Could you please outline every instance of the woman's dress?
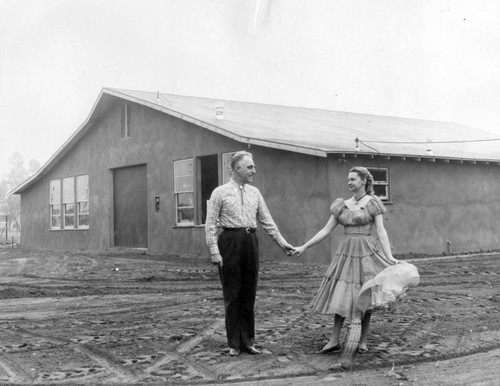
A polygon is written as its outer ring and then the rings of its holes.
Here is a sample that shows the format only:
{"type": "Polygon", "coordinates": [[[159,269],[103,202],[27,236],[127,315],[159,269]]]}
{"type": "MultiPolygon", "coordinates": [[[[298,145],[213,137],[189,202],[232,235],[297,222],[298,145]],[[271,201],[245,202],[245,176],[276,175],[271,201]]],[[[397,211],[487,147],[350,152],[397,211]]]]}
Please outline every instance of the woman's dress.
{"type": "Polygon", "coordinates": [[[396,263],[386,257],[378,242],[371,234],[375,216],[385,213],[385,207],[377,196],[370,196],[368,201],[362,200],[363,204],[351,209],[346,206],[342,198],[335,200],[330,209],[331,213],[344,228],[344,234],[330,265],[327,270],[318,292],[312,302],[312,310],[324,314],[337,314],[348,319],[360,319],[363,311],[377,306],[376,301],[378,297],[376,290],[372,290],[369,303],[364,305],[362,310],[356,306],[357,298],[364,283],[373,278],[387,268],[396,263]]]}

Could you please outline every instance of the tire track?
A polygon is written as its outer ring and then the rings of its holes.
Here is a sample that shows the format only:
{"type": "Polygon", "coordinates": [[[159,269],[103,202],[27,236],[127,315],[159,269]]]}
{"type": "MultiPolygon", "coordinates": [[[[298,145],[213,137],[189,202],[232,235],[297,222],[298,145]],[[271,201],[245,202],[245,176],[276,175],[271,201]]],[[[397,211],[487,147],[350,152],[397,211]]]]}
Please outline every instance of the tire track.
{"type": "Polygon", "coordinates": [[[170,352],[165,354],[163,358],[144,370],[144,374],[142,378],[137,381],[139,381],[149,376],[155,376],[155,373],[161,372],[163,367],[167,365],[171,362],[177,361],[182,363],[186,367],[183,373],[196,375],[200,374],[207,380],[212,380],[217,379],[217,374],[213,371],[194,361],[182,355],[175,353],[170,352]]]}
{"type": "Polygon", "coordinates": [[[9,383],[31,383],[33,380],[33,376],[25,370],[12,359],[11,359],[6,355],[0,355],[0,366],[5,372],[9,378],[9,383]]]}
{"type": "Polygon", "coordinates": [[[225,322],[224,320],[219,320],[209,327],[204,330],[199,334],[190,340],[181,345],[176,351],[180,354],[185,354],[202,341],[205,337],[213,334],[217,330],[223,326],[225,322]]]}
{"type": "MultiPolygon", "coordinates": [[[[88,358],[107,371],[108,375],[100,374],[89,374],[78,378],[89,380],[98,376],[102,383],[112,383],[133,384],[139,382],[150,376],[155,376],[155,372],[162,372],[162,367],[173,361],[177,361],[183,364],[185,368],[181,373],[205,378],[209,380],[217,379],[217,375],[211,370],[183,355],[187,353],[201,341],[206,337],[209,336],[224,325],[224,320],[219,320],[185,343],[180,346],[175,353],[171,352],[166,354],[158,361],[148,368],[141,370],[135,370],[129,369],[123,366],[123,362],[108,351],[100,348],[88,343],[76,343],[60,337],[56,337],[49,334],[40,333],[36,333],[23,328],[18,328],[17,332],[27,336],[41,338],[57,346],[63,346],[88,358]]],[[[22,369],[14,367],[2,362],[0,366],[4,368],[9,377],[11,382],[32,382],[33,378],[28,373],[22,372],[22,369]]],[[[40,376],[48,376],[51,374],[37,374],[40,376]]],[[[175,306],[178,307],[185,307],[185,304],[175,306]]],[[[72,380],[68,375],[67,381],[72,380]]],[[[140,312],[135,314],[142,314],[144,310],[140,312]]]]}
{"type": "Polygon", "coordinates": [[[188,353],[191,350],[205,338],[211,335],[220,328],[224,326],[225,322],[224,320],[219,320],[203,330],[193,338],[178,347],[176,354],[171,352],[166,354],[159,360],[151,366],[145,369],[146,376],[154,373],[159,370],[164,366],[175,360],[182,362],[185,365],[193,369],[204,376],[209,379],[217,379],[218,377],[216,373],[197,362],[187,358],[184,354],[188,353]]]}
{"type": "Polygon", "coordinates": [[[137,383],[140,378],[136,372],[121,366],[121,361],[107,351],[88,344],[82,344],[84,345],[73,346],[72,348],[81,353],[86,355],[111,373],[113,381],[116,379],[125,383],[137,383]]]}
{"type": "MultiPolygon", "coordinates": [[[[122,383],[137,383],[143,376],[132,370],[125,368],[121,365],[122,361],[118,359],[112,354],[107,351],[86,343],[82,344],[72,342],[62,338],[56,337],[47,334],[35,333],[21,328],[17,331],[26,335],[34,337],[42,338],[55,344],[65,346],[76,352],[86,356],[105,369],[112,375],[104,377],[111,381],[117,380],[122,383]]],[[[19,378],[18,373],[12,372],[12,376],[19,378]]],[[[95,377],[95,375],[91,375],[91,377],[95,377]]],[[[32,379],[30,376],[30,382],[32,379]]]]}

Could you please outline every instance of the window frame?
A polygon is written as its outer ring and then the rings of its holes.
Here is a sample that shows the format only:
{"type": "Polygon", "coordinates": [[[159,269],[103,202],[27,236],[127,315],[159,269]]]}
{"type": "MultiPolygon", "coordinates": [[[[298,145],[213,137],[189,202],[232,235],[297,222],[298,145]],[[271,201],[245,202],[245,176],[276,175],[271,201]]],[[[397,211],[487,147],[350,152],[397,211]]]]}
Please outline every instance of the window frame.
{"type": "Polygon", "coordinates": [[[49,211],[50,219],[49,223],[50,225],[50,229],[58,230],[62,229],[62,188],[62,179],[50,179],[49,182],[49,211]],[[59,192],[55,193],[58,201],[54,203],[52,194],[53,186],[58,186],[58,191],[59,192]],[[59,221],[59,225],[54,226],[53,219],[58,217],[59,221]],[[59,210],[59,214],[55,215],[53,214],[55,206],[57,206],[59,210]]]}
{"type": "Polygon", "coordinates": [[[377,172],[384,171],[385,173],[386,179],[385,181],[381,180],[373,180],[373,189],[375,193],[375,186],[383,186],[385,190],[386,194],[385,196],[380,196],[376,195],[384,202],[390,202],[390,172],[388,167],[367,167],[367,168],[373,176],[373,172],[377,172]]]}
{"type": "Polygon", "coordinates": [[[190,157],[192,158],[187,158],[178,160],[174,160],[174,194],[175,216],[175,225],[181,227],[190,227],[195,226],[196,219],[195,190],[195,157],[190,157]],[[186,209],[192,209],[193,213],[192,215],[193,221],[187,222],[179,222],[179,210],[184,210],[186,209]],[[179,175],[177,173],[177,165],[191,161],[191,174],[179,175]],[[187,177],[191,177],[191,190],[179,190],[177,180],[178,182],[178,178],[185,178],[187,177]],[[192,205],[185,206],[179,207],[179,196],[182,194],[191,194],[192,201],[192,205]]]}
{"type": "Polygon", "coordinates": [[[89,225],[79,225],[78,206],[78,202],[87,202],[87,215],[90,220],[90,209],[88,204],[90,200],[89,191],[90,178],[88,174],[82,174],[84,175],[62,177],[49,180],[49,230],[89,230],[89,225]],[[87,179],[87,200],[78,201],[77,192],[77,179],[85,176],[87,179]],[[68,209],[66,205],[73,205],[73,213],[69,215],[73,217],[73,225],[67,223],[66,214],[68,209]],[[70,181],[71,190],[69,196],[64,190],[65,185],[64,181],[70,181]],[[54,208],[58,206],[59,212],[58,214],[54,214],[54,208]],[[55,192],[55,197],[51,194],[55,187],[59,190],[55,192]],[[54,217],[56,224],[54,227],[54,217]]]}
{"type": "Polygon", "coordinates": [[[75,229],[76,222],[75,215],[76,210],[75,187],[75,177],[71,176],[69,177],[65,177],[61,179],[62,187],[62,226],[65,229],[75,229]],[[72,214],[67,215],[68,206],[72,206],[72,214]],[[73,223],[68,225],[66,221],[72,217],[73,223]],[[66,194],[66,181],[68,182],[67,186],[70,191],[66,194]]]}
{"type": "Polygon", "coordinates": [[[174,160],[174,209],[175,223],[174,227],[201,227],[205,225],[203,218],[203,205],[201,195],[201,186],[200,186],[202,178],[200,168],[200,160],[204,157],[217,155],[217,170],[218,180],[217,185],[219,186],[228,182],[232,176],[231,163],[232,156],[239,150],[222,153],[213,153],[174,160]],[[181,207],[181,209],[193,209],[193,222],[179,222],[179,194],[183,194],[185,193],[192,193],[193,205],[188,207],[181,207]],[[176,175],[176,165],[180,162],[185,162],[190,160],[192,164],[192,175],[176,175]],[[192,176],[192,190],[186,191],[179,191],[176,178],[192,176]]]}
{"type": "Polygon", "coordinates": [[[88,173],[83,175],[79,175],[75,177],[75,205],[76,227],[79,229],[89,229],[90,221],[90,216],[89,193],[89,183],[90,181],[88,173]],[[86,187],[85,200],[81,200],[78,194],[79,185],[78,181],[83,179],[85,176],[87,181],[86,187]],[[86,210],[83,214],[87,216],[88,220],[87,219],[88,224],[84,225],[80,224],[80,217],[82,214],[80,206],[81,203],[86,203],[86,210]]]}

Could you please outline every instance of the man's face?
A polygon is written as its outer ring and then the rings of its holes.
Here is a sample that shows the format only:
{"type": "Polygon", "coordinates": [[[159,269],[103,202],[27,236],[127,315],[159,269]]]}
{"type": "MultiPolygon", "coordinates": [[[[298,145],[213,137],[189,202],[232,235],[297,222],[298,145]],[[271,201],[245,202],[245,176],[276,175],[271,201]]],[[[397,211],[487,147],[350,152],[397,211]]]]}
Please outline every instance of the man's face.
{"type": "Polygon", "coordinates": [[[244,156],[238,163],[235,169],[236,175],[238,176],[239,182],[243,184],[250,183],[253,181],[253,177],[256,173],[255,165],[252,158],[248,156],[244,156]]]}

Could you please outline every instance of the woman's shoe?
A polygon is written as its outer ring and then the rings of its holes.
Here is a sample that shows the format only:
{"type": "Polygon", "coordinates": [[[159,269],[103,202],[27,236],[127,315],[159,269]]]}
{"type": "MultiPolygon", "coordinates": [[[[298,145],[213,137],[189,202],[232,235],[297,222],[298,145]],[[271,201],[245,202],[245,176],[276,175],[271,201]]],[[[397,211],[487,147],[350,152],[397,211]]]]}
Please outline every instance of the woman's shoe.
{"type": "Polygon", "coordinates": [[[329,348],[325,349],[324,348],[316,352],[319,354],[327,354],[336,352],[341,351],[341,347],[340,344],[338,344],[334,346],[329,348]]]}

